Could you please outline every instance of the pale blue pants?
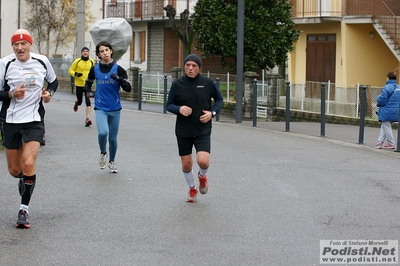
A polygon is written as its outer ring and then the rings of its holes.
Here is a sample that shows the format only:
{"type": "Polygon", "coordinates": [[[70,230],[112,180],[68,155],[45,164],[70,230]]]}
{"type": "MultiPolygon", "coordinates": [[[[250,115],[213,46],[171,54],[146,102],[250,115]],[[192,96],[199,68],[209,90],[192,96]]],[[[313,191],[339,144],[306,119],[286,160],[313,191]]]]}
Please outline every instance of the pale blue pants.
{"type": "Polygon", "coordinates": [[[105,153],[107,150],[107,138],[108,136],[109,150],[109,161],[114,162],[118,146],[117,137],[119,129],[120,119],[120,110],[116,111],[108,112],[100,110],[95,110],[96,118],[96,123],[98,131],[98,141],[101,153],[105,153]]]}

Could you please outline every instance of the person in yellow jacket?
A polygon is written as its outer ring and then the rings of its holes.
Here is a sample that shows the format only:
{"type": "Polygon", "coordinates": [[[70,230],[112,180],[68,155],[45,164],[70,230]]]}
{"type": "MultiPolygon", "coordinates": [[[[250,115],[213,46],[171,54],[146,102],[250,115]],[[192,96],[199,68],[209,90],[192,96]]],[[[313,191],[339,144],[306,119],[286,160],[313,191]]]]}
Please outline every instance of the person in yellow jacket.
{"type": "Polygon", "coordinates": [[[86,113],[85,126],[88,127],[93,123],[90,119],[91,105],[90,97],[89,99],[84,92],[84,88],[87,77],[90,70],[95,64],[94,60],[89,57],[89,48],[83,47],[81,50],[81,57],[74,60],[72,64],[69,69],[69,73],[74,79],[75,88],[76,94],[76,100],[74,104],[73,109],[76,113],[78,110],[78,106],[82,105],[83,96],[84,94],[86,105],[86,113]]]}

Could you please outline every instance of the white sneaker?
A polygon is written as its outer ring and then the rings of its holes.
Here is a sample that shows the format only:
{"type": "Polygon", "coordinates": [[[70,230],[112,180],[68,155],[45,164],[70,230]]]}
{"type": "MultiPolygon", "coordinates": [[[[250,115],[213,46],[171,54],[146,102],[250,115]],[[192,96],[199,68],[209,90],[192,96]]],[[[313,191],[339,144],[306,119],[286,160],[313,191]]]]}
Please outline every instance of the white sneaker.
{"type": "Polygon", "coordinates": [[[99,161],[99,166],[102,170],[103,169],[106,167],[107,163],[107,153],[103,154],[100,154],[99,161]]]}
{"type": "Polygon", "coordinates": [[[118,173],[117,165],[113,162],[110,161],[108,164],[108,168],[109,167],[111,173],[118,173]]]}

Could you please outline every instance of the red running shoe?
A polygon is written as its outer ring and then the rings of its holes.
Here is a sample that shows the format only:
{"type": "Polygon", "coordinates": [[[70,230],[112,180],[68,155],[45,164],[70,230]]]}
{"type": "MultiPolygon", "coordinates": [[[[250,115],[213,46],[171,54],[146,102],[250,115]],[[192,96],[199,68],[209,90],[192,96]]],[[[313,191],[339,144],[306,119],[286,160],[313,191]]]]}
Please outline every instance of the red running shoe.
{"type": "Polygon", "coordinates": [[[73,108],[74,112],[77,112],[78,110],[78,105],[76,101],[73,108]]]}
{"type": "Polygon", "coordinates": [[[197,202],[196,201],[196,196],[198,192],[195,186],[194,188],[190,188],[189,192],[188,193],[188,198],[187,196],[186,202],[193,203],[197,202]]]}
{"type": "Polygon", "coordinates": [[[200,177],[200,173],[198,173],[199,185],[199,190],[201,194],[206,194],[208,191],[209,186],[208,183],[206,175],[202,177],[200,177]]]}

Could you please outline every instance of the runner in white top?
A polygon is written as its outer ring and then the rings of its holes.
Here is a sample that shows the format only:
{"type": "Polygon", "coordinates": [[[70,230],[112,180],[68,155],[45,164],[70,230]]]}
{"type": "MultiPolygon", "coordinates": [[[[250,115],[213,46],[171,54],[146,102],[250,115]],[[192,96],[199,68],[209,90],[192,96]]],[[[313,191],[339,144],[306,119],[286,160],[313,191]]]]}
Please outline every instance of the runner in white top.
{"type": "Polygon", "coordinates": [[[9,172],[14,177],[19,179],[19,190],[21,197],[21,202],[16,228],[30,228],[28,210],[29,202],[35,186],[36,174],[36,161],[40,146],[45,144],[45,132],[44,121],[45,109],[43,103],[48,103],[59,85],[54,71],[47,57],[30,52],[33,40],[28,31],[23,29],[18,29],[14,34],[11,39],[14,54],[5,57],[0,60],[0,119],[2,127],[2,135],[3,145],[6,149],[6,154],[9,172]],[[43,89],[47,80],[47,89],[43,89]]]}
{"type": "Polygon", "coordinates": [[[42,121],[44,116],[44,109],[41,99],[45,82],[45,78],[49,82],[49,86],[53,92],[57,89],[56,88],[53,83],[57,80],[54,70],[47,57],[43,55],[32,53],[30,53],[30,58],[26,61],[21,61],[17,59],[15,53],[2,59],[0,65],[0,82],[1,88],[4,92],[9,91],[16,93],[15,89],[22,84],[24,88],[27,88],[23,100],[18,99],[15,97],[10,99],[9,106],[5,101],[1,102],[1,118],[6,120],[4,121],[8,123],[23,123],[35,121],[42,121]]]}

